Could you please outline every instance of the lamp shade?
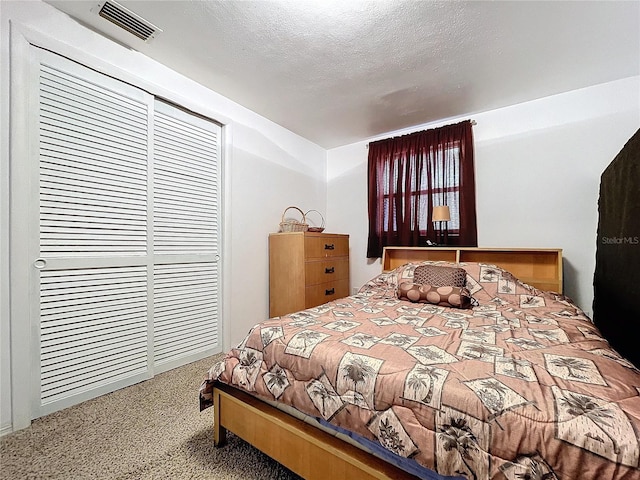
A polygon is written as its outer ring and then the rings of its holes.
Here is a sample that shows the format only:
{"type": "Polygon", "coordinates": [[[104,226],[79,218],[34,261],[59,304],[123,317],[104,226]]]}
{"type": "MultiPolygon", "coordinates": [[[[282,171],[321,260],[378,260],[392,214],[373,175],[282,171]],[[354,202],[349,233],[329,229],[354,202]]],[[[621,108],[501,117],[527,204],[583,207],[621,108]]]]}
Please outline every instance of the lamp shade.
{"type": "Polygon", "coordinates": [[[432,214],[432,221],[450,221],[450,212],[449,207],[445,205],[446,206],[434,206],[432,214]]]}

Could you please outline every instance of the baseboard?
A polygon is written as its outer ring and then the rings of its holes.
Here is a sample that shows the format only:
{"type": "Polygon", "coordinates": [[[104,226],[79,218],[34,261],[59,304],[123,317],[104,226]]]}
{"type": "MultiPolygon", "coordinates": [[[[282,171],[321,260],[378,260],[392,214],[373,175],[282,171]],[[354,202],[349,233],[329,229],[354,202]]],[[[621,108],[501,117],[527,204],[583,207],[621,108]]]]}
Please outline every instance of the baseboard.
{"type": "Polygon", "coordinates": [[[12,424],[7,424],[0,426],[0,436],[4,436],[5,435],[13,432],[13,429],[12,424]]]}

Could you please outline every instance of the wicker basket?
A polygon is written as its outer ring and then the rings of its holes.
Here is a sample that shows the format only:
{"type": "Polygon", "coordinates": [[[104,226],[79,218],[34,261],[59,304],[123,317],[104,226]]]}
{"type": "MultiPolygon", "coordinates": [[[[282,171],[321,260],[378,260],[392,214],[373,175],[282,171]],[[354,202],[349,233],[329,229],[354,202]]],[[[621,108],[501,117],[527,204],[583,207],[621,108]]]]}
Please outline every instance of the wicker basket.
{"type": "Polygon", "coordinates": [[[309,226],[306,222],[306,218],[304,212],[298,208],[294,206],[289,206],[284,210],[280,224],[280,232],[302,232],[307,231],[309,226]],[[294,209],[298,211],[302,216],[302,220],[300,221],[293,219],[285,219],[285,215],[288,209],[294,209]]]}
{"type": "Polygon", "coordinates": [[[319,233],[324,231],[325,227],[325,223],[324,218],[320,212],[316,210],[310,210],[305,213],[305,220],[308,216],[310,212],[315,212],[320,216],[321,220],[321,225],[319,226],[309,226],[308,229],[309,232],[317,232],[319,233]]]}

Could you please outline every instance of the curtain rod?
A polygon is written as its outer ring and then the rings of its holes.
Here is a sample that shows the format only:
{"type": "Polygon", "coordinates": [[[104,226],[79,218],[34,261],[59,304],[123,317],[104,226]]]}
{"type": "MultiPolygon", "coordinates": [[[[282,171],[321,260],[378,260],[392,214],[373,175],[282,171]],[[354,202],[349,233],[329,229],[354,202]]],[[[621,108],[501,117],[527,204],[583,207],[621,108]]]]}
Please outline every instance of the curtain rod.
{"type": "MultiPolygon", "coordinates": [[[[477,125],[477,123],[474,119],[470,120],[471,125],[473,126],[477,125]]],[[[369,144],[368,142],[365,146],[366,150],[367,149],[369,148],[369,144]]]]}

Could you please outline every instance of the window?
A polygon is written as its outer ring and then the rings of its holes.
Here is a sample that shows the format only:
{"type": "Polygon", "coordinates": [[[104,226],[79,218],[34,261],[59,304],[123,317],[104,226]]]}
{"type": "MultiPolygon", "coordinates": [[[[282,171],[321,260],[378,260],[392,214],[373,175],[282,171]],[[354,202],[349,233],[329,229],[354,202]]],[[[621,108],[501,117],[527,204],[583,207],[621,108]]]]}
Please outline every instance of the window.
{"type": "Polygon", "coordinates": [[[473,144],[470,120],[462,123],[371,143],[369,147],[369,240],[367,257],[371,258],[380,257],[384,246],[424,246],[428,240],[435,242],[442,233],[446,244],[464,246],[477,246],[473,157],[473,144]],[[430,219],[433,206],[445,205],[449,207],[451,220],[442,224],[442,230],[430,219]]]}

